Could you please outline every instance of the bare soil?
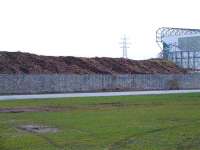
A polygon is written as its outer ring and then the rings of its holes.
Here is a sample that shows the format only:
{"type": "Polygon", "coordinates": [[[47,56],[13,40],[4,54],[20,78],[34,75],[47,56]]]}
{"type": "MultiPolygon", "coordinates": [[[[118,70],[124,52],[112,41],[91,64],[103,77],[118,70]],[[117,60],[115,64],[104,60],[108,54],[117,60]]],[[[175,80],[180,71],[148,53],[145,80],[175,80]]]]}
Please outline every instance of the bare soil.
{"type": "Polygon", "coordinates": [[[131,103],[133,104],[127,103],[116,102],[113,102],[109,103],[103,103],[93,104],[85,105],[67,106],[49,106],[25,107],[6,108],[0,108],[0,113],[18,113],[35,112],[63,112],[77,110],[86,110],[109,109],[124,107],[130,107],[130,105],[139,107],[145,107],[160,106],[164,104],[160,103],[155,103],[145,104],[131,103]]]}
{"type": "Polygon", "coordinates": [[[165,60],[159,59],[142,60],[138,61],[129,59],[117,58],[109,58],[105,57],[101,58],[96,57],[94,58],[72,57],[70,56],[66,57],[60,56],[61,57],[45,56],[41,56],[33,54],[28,53],[16,52],[0,52],[0,74],[58,74],[153,74],[157,73],[164,74],[182,74],[187,72],[186,70],[179,67],[173,63],[165,60]]]}
{"type": "Polygon", "coordinates": [[[18,107],[16,108],[0,108],[0,113],[16,113],[31,112],[54,112],[65,111],[71,108],[54,107],[18,107]]]}

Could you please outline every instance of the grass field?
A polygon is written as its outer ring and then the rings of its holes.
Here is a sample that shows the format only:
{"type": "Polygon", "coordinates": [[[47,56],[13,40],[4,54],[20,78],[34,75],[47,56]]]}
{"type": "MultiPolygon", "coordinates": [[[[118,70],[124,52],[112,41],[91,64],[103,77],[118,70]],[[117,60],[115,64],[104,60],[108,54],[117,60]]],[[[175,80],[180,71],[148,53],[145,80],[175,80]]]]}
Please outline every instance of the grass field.
{"type": "Polygon", "coordinates": [[[196,93],[197,94],[178,94],[150,96],[131,96],[76,98],[72,98],[48,100],[32,100],[2,101],[0,103],[0,150],[200,150],[200,94],[196,93]],[[60,129],[57,133],[38,133],[30,132],[19,129],[19,126],[31,124],[43,125],[60,129]]]}

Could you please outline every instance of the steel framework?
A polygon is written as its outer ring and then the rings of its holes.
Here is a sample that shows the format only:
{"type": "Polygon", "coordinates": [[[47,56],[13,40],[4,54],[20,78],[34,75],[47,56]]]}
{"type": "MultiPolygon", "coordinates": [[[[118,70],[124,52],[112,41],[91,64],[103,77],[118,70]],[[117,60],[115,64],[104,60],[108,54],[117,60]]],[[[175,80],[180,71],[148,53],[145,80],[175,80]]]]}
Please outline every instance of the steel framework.
{"type": "MultiPolygon", "coordinates": [[[[156,41],[158,45],[162,50],[162,57],[165,59],[167,59],[174,62],[181,67],[193,70],[200,70],[200,45],[197,45],[198,49],[196,49],[190,48],[185,50],[180,46],[178,40],[184,37],[190,39],[188,38],[195,37],[199,37],[199,41],[200,39],[200,29],[193,29],[181,28],[177,28],[161,27],[163,28],[159,28],[156,32],[156,41]]],[[[189,45],[190,45],[190,43],[186,43],[189,45]]]]}
{"type": "Polygon", "coordinates": [[[124,35],[123,38],[121,38],[120,46],[121,44],[120,48],[122,48],[122,57],[126,59],[128,58],[128,51],[127,53],[130,44],[128,41],[128,39],[126,35],[124,35]]]}

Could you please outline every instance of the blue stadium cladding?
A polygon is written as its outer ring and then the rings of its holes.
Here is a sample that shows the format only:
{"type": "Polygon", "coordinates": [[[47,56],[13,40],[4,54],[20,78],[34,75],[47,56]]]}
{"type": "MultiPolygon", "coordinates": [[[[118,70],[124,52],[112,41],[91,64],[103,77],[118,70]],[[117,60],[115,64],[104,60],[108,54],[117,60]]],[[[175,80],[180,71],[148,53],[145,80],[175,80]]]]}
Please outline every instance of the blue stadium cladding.
{"type": "Polygon", "coordinates": [[[190,29],[172,28],[160,28],[157,32],[157,43],[161,43],[162,51],[162,55],[164,59],[166,59],[175,63],[179,66],[187,69],[194,70],[200,70],[200,30],[194,29],[190,29]]]}

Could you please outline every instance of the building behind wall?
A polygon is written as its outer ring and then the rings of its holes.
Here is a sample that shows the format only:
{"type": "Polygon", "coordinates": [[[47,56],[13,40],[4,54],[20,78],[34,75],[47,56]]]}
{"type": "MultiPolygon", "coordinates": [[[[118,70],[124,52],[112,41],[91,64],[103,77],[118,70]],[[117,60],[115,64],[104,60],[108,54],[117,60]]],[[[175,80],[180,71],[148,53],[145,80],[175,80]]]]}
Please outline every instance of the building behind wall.
{"type": "Polygon", "coordinates": [[[163,58],[172,61],[178,65],[184,68],[196,71],[200,71],[200,29],[191,29],[173,28],[161,28],[157,30],[156,35],[156,40],[162,50],[162,54],[163,58]]]}

